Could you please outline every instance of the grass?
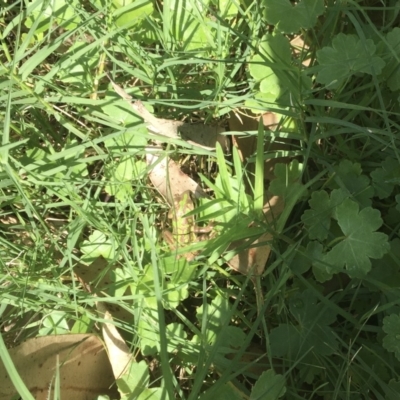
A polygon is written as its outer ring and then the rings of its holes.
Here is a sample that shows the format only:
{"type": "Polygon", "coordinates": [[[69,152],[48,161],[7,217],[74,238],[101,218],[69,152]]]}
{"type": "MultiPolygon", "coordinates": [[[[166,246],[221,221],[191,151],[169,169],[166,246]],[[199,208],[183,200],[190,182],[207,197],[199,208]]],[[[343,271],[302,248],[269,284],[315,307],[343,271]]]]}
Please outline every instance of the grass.
{"type": "Polygon", "coordinates": [[[115,323],[139,360],[159,363],[147,389],[164,388],[169,398],[320,399],[395,399],[399,391],[398,326],[388,324],[398,316],[400,179],[398,144],[399,116],[397,74],[397,4],[315,1],[323,10],[311,22],[293,14],[293,24],[304,23],[294,32],[279,32],[279,26],[258,2],[137,1],[120,7],[109,1],[70,2],[18,2],[4,5],[1,16],[0,99],[2,142],[0,150],[1,304],[3,338],[9,348],[28,338],[48,334],[97,332],[100,319],[93,309],[96,298],[85,290],[75,273],[102,256],[107,262],[92,279],[94,288],[104,273],[111,285],[98,289],[107,296],[107,303],[124,308],[129,317],[115,317],[115,323]],[[218,237],[198,246],[203,252],[190,264],[170,251],[161,239],[170,206],[148,179],[150,168],[145,162],[153,138],[131,107],[112,90],[106,72],[135,99],[140,99],[157,117],[228,126],[234,115],[272,110],[281,117],[276,130],[253,128],[235,135],[254,139],[253,148],[243,161],[239,155],[247,150],[241,141],[230,154],[200,148],[179,138],[163,140],[161,155],[172,158],[211,194],[211,201],[199,202],[200,222],[216,220],[218,237]],[[235,239],[256,237],[273,229],[273,238],[267,242],[272,251],[262,275],[239,274],[226,266],[227,248],[235,239]],[[285,201],[284,211],[271,223],[261,212],[266,188],[285,201]],[[264,163],[283,156],[288,163],[275,168],[275,177],[264,176],[264,163]],[[290,47],[289,40],[300,39],[301,47],[290,47]],[[271,144],[288,144],[289,148],[272,149],[271,144]]]}

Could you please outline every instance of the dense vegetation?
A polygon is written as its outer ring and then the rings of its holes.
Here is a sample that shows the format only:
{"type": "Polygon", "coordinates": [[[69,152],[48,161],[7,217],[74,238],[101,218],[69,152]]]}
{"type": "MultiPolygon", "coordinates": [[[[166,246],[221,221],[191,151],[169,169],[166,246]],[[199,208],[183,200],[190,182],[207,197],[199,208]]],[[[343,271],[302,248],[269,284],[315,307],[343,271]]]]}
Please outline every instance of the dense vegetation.
{"type": "Polygon", "coordinates": [[[164,389],[168,398],[200,399],[398,399],[400,395],[400,157],[398,149],[400,124],[400,6],[397,1],[271,0],[165,0],[62,0],[4,2],[1,12],[0,97],[2,144],[0,149],[1,271],[0,300],[4,341],[11,347],[32,336],[98,331],[101,320],[94,309],[96,298],[77,277],[79,267],[96,270],[91,284],[108,273],[108,287],[98,289],[111,305],[122,307],[126,316],[114,315],[114,322],[138,359],[133,371],[146,369],[146,388],[132,398],[161,398],[164,389]],[[152,168],[146,157],[156,146],[159,156],[168,156],[210,196],[197,202],[196,222],[204,227],[210,221],[214,231],[206,240],[195,243],[193,257],[178,257],[160,235],[169,224],[167,214],[172,207],[149,179],[152,168]],[[116,93],[116,84],[157,117],[233,129],[232,121],[274,112],[275,126],[234,129],[233,147],[211,149],[181,138],[154,135],[126,98],[116,93]],[[228,260],[260,237],[258,253],[271,251],[266,264],[255,269],[250,261],[236,267],[228,260]],[[265,189],[285,205],[270,218],[263,211],[265,189]],[[254,144],[245,158],[243,136],[254,144]],[[274,171],[273,175],[264,170],[264,162],[274,171]]]}

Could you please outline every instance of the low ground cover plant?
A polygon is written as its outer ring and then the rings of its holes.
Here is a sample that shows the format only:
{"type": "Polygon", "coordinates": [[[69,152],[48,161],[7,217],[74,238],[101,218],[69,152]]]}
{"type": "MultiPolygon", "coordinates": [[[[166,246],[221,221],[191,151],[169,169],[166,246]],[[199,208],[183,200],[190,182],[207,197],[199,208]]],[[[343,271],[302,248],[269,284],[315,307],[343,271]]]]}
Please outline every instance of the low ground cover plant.
{"type": "Polygon", "coordinates": [[[400,244],[399,67],[400,52],[399,5],[398,1],[264,0],[260,2],[219,0],[125,0],[6,1],[1,9],[0,99],[2,142],[0,149],[0,266],[0,306],[3,340],[10,349],[30,337],[78,333],[98,333],[104,320],[96,311],[96,302],[107,302],[115,324],[134,358],[129,374],[117,381],[121,398],[244,399],[397,399],[400,392],[400,244]]]}

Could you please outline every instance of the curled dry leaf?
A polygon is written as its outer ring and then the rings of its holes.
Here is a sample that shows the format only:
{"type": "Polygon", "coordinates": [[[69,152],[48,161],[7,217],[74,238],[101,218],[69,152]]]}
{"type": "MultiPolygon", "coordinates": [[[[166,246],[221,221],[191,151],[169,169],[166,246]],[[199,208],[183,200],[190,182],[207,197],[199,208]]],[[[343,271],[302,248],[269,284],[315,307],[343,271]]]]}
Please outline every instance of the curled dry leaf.
{"type": "Polygon", "coordinates": [[[105,321],[102,325],[103,338],[108,352],[109,359],[114,375],[115,379],[119,379],[122,375],[126,373],[130,365],[134,360],[133,356],[121,335],[119,333],[113,322],[113,318],[107,306],[102,302],[97,302],[96,306],[101,316],[105,321]]]}
{"type": "Polygon", "coordinates": [[[189,123],[161,118],[157,118],[151,114],[139,100],[132,103],[132,97],[123,89],[113,81],[107,73],[107,75],[116,93],[125,100],[130,103],[135,112],[144,120],[150,132],[159,135],[171,138],[181,138],[192,144],[209,150],[214,149],[217,142],[219,142],[224,150],[228,150],[228,142],[227,137],[220,134],[225,130],[217,125],[207,125],[200,123],[189,123]]]}
{"type": "MultiPolygon", "coordinates": [[[[53,385],[57,364],[60,370],[61,397],[66,399],[83,400],[106,394],[115,399],[118,393],[114,385],[114,378],[108,358],[102,342],[98,337],[90,334],[69,334],[67,335],[53,335],[30,339],[18,346],[8,351],[23,381],[36,400],[46,400],[53,397],[54,389],[53,385]],[[52,395],[48,392],[52,386],[52,395]]],[[[1,379],[0,392],[0,399],[14,399],[17,393],[2,363],[0,361],[0,375],[1,379]]]]}
{"type": "MultiPolygon", "coordinates": [[[[124,340],[118,331],[113,321],[113,315],[117,319],[127,322],[132,320],[132,315],[126,311],[105,302],[99,298],[99,301],[96,301],[96,307],[100,316],[103,320],[102,329],[103,337],[109,359],[115,379],[120,379],[123,375],[128,373],[130,368],[131,363],[135,361],[134,358],[124,340]]],[[[111,283],[110,269],[107,270],[108,264],[104,257],[100,257],[89,266],[79,265],[75,268],[75,272],[81,282],[85,288],[96,296],[101,297],[102,291],[107,290],[107,286],[111,283]]]]}
{"type": "Polygon", "coordinates": [[[165,157],[158,157],[158,156],[147,151],[146,159],[148,164],[151,168],[149,175],[150,180],[155,188],[167,201],[172,207],[174,204],[174,200],[185,192],[188,191],[192,192],[196,198],[205,197],[205,193],[201,187],[192,179],[186,174],[182,172],[178,164],[172,160],[165,157]]]}

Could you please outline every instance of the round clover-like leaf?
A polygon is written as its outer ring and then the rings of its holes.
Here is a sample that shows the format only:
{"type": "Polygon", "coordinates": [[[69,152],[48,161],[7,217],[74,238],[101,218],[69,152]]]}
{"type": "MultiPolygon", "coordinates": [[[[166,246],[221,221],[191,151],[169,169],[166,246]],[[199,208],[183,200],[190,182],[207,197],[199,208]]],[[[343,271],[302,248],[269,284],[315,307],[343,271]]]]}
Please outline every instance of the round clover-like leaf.
{"type": "Polygon", "coordinates": [[[365,276],[371,268],[371,262],[369,258],[378,259],[388,252],[390,248],[387,235],[379,232],[375,232],[382,224],[382,220],[379,211],[370,207],[364,208],[359,213],[359,205],[350,199],[345,199],[342,204],[337,207],[336,214],[339,225],[345,235],[345,239],[331,249],[324,259],[328,263],[339,268],[346,267],[349,276],[354,277],[361,278],[365,276]]]}

